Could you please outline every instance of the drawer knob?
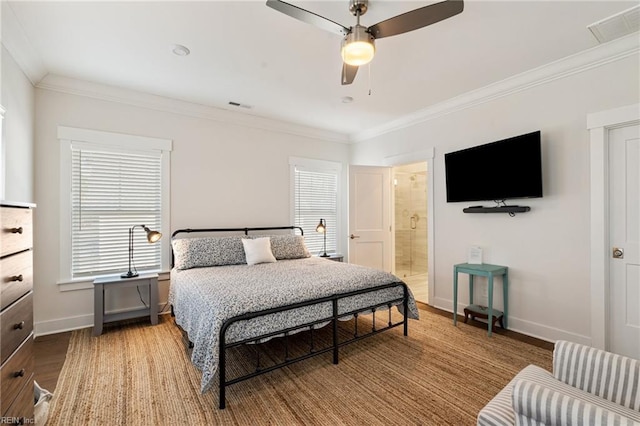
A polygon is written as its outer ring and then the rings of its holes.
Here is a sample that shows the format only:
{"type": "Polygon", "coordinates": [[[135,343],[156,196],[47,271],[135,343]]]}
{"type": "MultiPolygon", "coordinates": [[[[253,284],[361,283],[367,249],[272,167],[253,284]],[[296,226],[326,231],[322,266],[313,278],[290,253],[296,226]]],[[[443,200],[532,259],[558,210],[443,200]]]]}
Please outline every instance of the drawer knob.
{"type": "Polygon", "coordinates": [[[19,323],[14,324],[13,328],[16,330],[20,329],[21,331],[24,327],[25,323],[26,322],[22,321],[19,323]]]}
{"type": "Polygon", "coordinates": [[[15,281],[22,282],[23,280],[23,276],[21,273],[20,275],[10,277],[10,281],[15,281]]]}
{"type": "Polygon", "coordinates": [[[10,232],[12,233],[16,233],[21,234],[23,233],[23,227],[20,227],[16,228],[11,228],[10,232]]]}
{"type": "Polygon", "coordinates": [[[23,377],[25,375],[26,371],[25,369],[21,369],[20,371],[14,372],[14,377],[23,377]]]}

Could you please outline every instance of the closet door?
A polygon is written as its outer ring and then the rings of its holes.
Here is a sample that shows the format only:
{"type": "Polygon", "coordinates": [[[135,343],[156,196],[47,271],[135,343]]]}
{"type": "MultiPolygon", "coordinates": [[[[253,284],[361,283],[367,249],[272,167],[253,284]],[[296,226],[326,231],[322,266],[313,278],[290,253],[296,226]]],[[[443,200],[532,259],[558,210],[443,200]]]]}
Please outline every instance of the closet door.
{"type": "Polygon", "coordinates": [[[636,125],[609,130],[609,231],[610,239],[609,334],[610,351],[640,360],[640,126],[636,125]]]}

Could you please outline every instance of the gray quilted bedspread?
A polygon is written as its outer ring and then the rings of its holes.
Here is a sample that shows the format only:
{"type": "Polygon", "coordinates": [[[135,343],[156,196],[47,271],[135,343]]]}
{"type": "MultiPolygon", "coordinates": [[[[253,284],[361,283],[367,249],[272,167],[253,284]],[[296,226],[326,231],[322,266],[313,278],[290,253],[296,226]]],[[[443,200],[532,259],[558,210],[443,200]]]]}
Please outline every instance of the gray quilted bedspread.
{"type": "MultiPolygon", "coordinates": [[[[188,333],[189,339],[194,345],[191,358],[194,365],[202,371],[201,392],[206,392],[214,383],[214,377],[218,367],[219,333],[223,323],[230,318],[243,314],[333,295],[399,281],[394,275],[370,268],[312,257],[303,259],[283,260],[273,263],[253,265],[235,265],[177,270],[172,270],[169,300],[174,309],[176,322],[188,333]]],[[[226,342],[233,342],[292,327],[332,316],[331,302],[305,307],[235,323],[227,329],[226,342]]],[[[341,299],[338,305],[339,312],[347,312],[400,297],[403,295],[401,286],[341,299]]],[[[418,311],[413,296],[409,289],[409,318],[418,319],[418,311]]],[[[402,312],[402,304],[397,307],[402,312]]]]}

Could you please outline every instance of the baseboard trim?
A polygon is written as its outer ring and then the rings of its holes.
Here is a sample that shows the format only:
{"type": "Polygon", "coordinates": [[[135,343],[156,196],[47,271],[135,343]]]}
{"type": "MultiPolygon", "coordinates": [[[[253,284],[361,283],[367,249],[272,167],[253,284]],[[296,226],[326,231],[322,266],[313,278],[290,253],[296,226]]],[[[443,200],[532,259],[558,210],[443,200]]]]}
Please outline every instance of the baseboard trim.
{"type": "MultiPolygon", "coordinates": [[[[36,337],[60,333],[86,328],[93,327],[94,325],[94,314],[86,314],[77,316],[62,318],[53,320],[34,322],[34,336],[36,337]]],[[[158,304],[159,315],[165,315],[170,313],[170,305],[166,302],[158,304]],[[160,310],[165,307],[165,311],[160,310]]],[[[109,311],[109,313],[123,312],[137,310],[143,308],[141,305],[140,307],[130,308],[113,311],[109,311]]]]}
{"type": "Polygon", "coordinates": [[[42,336],[60,333],[91,327],[93,326],[93,314],[88,315],[83,315],[53,320],[43,321],[34,323],[34,335],[36,338],[42,336]]]}
{"type": "MultiPolygon", "coordinates": [[[[553,327],[509,315],[508,320],[508,330],[541,340],[553,343],[558,340],[565,340],[586,345],[591,346],[592,340],[590,337],[553,327]]],[[[453,301],[441,298],[435,298],[434,302],[432,306],[443,311],[450,312],[453,318],[453,301]]],[[[458,303],[458,315],[462,315],[465,305],[458,303]]]]}

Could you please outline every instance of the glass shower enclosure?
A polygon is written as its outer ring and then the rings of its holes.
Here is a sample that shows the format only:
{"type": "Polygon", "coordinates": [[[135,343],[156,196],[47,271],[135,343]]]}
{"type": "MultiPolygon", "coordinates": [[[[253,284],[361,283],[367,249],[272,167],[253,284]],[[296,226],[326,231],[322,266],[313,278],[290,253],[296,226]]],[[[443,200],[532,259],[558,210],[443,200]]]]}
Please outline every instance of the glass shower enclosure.
{"type": "Polygon", "coordinates": [[[427,194],[426,169],[416,171],[415,165],[394,167],[395,229],[395,273],[399,278],[415,277],[424,275],[426,285],[427,263],[427,194]]]}

